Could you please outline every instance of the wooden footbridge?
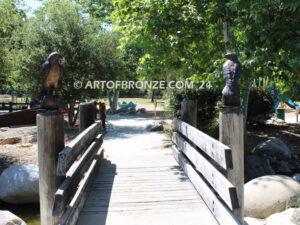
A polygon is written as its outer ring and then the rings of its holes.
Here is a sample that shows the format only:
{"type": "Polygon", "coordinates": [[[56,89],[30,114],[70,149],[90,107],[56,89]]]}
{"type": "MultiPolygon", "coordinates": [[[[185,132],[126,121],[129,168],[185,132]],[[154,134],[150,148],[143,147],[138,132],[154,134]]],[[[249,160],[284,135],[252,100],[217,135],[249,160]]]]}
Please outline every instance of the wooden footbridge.
{"type": "Polygon", "coordinates": [[[38,114],[38,133],[40,176],[41,225],[67,224],[90,225],[94,224],[105,225],[195,225],[199,224],[208,225],[235,225],[244,224],[243,217],[243,147],[242,118],[241,114],[237,109],[220,112],[220,142],[193,127],[196,120],[191,102],[182,102],[182,120],[174,120],[173,146],[164,149],[161,145],[163,135],[144,132],[144,127],[139,125],[137,121],[124,120],[123,125],[114,127],[115,131],[111,129],[105,135],[100,122],[94,122],[95,114],[91,104],[80,104],[80,127],[81,133],[70,143],[64,148],[62,128],[62,115],[56,112],[42,112],[38,114]]]}

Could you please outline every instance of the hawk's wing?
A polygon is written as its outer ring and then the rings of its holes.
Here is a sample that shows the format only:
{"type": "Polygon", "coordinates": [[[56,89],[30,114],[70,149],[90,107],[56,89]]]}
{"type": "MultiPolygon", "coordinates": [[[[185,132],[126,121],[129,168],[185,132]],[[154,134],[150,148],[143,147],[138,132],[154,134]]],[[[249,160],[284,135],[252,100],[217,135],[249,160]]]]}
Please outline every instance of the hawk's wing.
{"type": "Polygon", "coordinates": [[[47,60],[43,65],[42,71],[43,81],[43,85],[44,87],[44,83],[47,77],[47,76],[49,73],[51,65],[50,64],[47,60]]]}
{"type": "Polygon", "coordinates": [[[39,97],[40,99],[47,94],[47,91],[45,87],[45,84],[44,84],[47,78],[47,76],[50,70],[50,64],[47,60],[43,65],[42,70],[42,77],[41,82],[42,80],[42,86],[41,91],[39,97]]]}

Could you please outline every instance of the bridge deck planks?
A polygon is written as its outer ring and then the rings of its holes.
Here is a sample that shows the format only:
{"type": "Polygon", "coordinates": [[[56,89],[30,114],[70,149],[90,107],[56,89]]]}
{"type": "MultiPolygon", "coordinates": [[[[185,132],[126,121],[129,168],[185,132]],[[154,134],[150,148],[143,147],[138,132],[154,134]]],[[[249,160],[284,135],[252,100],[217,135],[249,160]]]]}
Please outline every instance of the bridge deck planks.
{"type": "MultiPolygon", "coordinates": [[[[125,145],[119,143],[123,149],[109,148],[115,144],[106,142],[121,141],[116,139],[108,141],[104,140],[105,155],[97,176],[78,219],[77,225],[95,224],[100,225],[183,225],[181,224],[190,225],[202,224],[209,225],[218,225],[218,223],[189,180],[174,158],[171,149],[162,148],[161,150],[145,148],[141,146],[135,146],[135,150],[128,148],[124,150],[125,145]],[[141,151],[135,151],[139,147],[141,151]]],[[[128,143],[128,137],[126,141],[128,143]]]]}

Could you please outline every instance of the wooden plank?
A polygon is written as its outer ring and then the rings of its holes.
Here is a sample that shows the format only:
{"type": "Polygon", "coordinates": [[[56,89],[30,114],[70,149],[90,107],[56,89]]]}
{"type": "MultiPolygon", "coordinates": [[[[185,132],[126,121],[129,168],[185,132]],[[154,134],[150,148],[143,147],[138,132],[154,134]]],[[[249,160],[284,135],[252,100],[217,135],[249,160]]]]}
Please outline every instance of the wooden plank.
{"type": "Polygon", "coordinates": [[[173,153],[175,154],[175,158],[177,158],[179,163],[180,164],[194,186],[208,207],[219,223],[221,225],[241,225],[239,221],[235,218],[231,211],[218,199],[214,193],[210,188],[202,179],[197,173],[192,166],[181,152],[180,152],[175,148],[173,148],[173,153]]]}
{"type": "Polygon", "coordinates": [[[239,220],[241,224],[244,224],[244,130],[243,113],[240,108],[233,108],[227,107],[222,109],[219,115],[219,138],[221,142],[231,147],[232,153],[233,170],[228,171],[227,176],[230,181],[234,184],[237,190],[237,194],[240,207],[233,210],[233,213],[238,220],[239,220]]]}
{"type": "Polygon", "coordinates": [[[61,219],[59,223],[59,225],[71,225],[76,224],[79,214],[83,206],[88,195],[88,190],[89,190],[92,183],[93,179],[96,175],[98,164],[101,160],[103,158],[104,150],[100,149],[97,154],[90,166],[84,177],[79,184],[79,186],[75,194],[75,195],[69,205],[69,207],[64,214],[61,219]]]}
{"type": "Polygon", "coordinates": [[[214,188],[230,209],[234,209],[239,208],[238,200],[237,195],[236,189],[232,183],[220,172],[206,159],[193,147],[178,133],[174,132],[173,135],[173,140],[176,144],[178,149],[183,152],[188,159],[193,163],[195,167],[206,179],[210,185],[214,188]]]}
{"type": "Polygon", "coordinates": [[[79,160],[74,162],[73,164],[68,171],[66,175],[66,178],[62,184],[58,189],[55,194],[55,198],[52,216],[61,216],[63,213],[67,204],[69,203],[73,196],[76,191],[78,183],[88,168],[88,167],[93,159],[94,156],[97,152],[101,146],[103,142],[103,135],[99,134],[79,160]]]}
{"type": "Polygon", "coordinates": [[[188,124],[178,119],[174,119],[174,125],[176,129],[177,130],[191,141],[203,151],[213,159],[222,167],[225,169],[231,169],[233,168],[232,161],[231,149],[227,146],[204,133],[188,124]]]}
{"type": "Polygon", "coordinates": [[[59,153],[57,172],[57,174],[61,176],[65,176],[68,170],[76,159],[82,152],[94,139],[98,134],[100,131],[102,127],[100,122],[96,122],[82,132],[72,141],[59,153]]]}

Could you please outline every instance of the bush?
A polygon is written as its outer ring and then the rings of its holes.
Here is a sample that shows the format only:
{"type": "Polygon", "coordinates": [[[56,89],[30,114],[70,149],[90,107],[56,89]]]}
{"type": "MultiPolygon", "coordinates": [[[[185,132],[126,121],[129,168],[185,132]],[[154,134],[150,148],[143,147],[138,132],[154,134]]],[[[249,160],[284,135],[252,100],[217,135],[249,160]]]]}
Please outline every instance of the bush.
{"type": "Polygon", "coordinates": [[[172,118],[180,118],[181,101],[184,99],[197,100],[197,128],[203,131],[207,131],[211,129],[212,125],[215,124],[216,120],[217,113],[218,111],[216,106],[218,101],[221,97],[221,92],[216,90],[210,89],[202,89],[198,90],[189,90],[183,91],[173,90],[170,95],[170,110],[172,118]]]}
{"type": "Polygon", "coordinates": [[[261,125],[265,124],[266,121],[272,117],[273,109],[273,108],[275,104],[275,98],[274,93],[270,90],[262,90],[258,88],[252,88],[249,95],[248,109],[247,122],[250,125],[261,125]]]}

